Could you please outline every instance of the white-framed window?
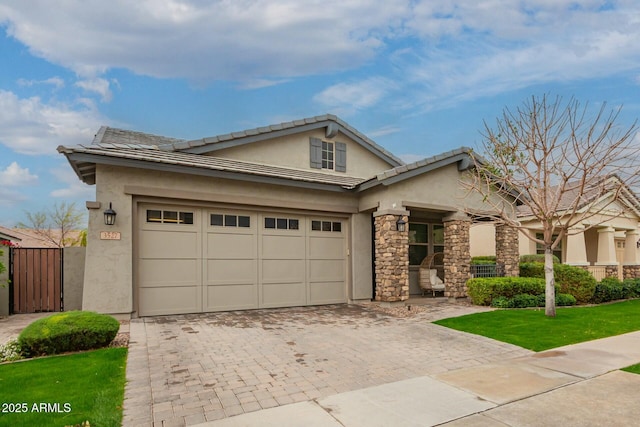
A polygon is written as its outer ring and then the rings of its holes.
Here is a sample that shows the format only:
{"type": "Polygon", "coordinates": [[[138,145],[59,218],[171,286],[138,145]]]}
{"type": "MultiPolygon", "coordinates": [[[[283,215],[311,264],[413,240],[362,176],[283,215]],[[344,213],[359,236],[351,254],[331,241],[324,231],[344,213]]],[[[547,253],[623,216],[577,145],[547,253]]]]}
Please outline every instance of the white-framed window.
{"type": "Polygon", "coordinates": [[[326,169],[333,170],[334,168],[334,159],[335,155],[334,148],[334,143],[325,141],[322,141],[322,169],[326,169]]]}

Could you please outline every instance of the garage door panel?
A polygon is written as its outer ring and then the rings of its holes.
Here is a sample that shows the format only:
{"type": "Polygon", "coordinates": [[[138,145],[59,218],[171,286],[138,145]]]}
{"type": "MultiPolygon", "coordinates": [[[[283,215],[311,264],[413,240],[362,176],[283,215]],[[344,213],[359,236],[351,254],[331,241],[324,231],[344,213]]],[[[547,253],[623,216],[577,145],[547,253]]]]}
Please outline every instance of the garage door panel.
{"type": "Polygon", "coordinates": [[[327,304],[344,302],[346,298],[345,295],[345,283],[342,281],[328,282],[311,282],[309,285],[309,304],[327,304]]]}
{"type": "Polygon", "coordinates": [[[262,242],[261,253],[263,259],[304,259],[305,255],[305,241],[303,236],[294,235],[290,236],[284,236],[280,235],[276,236],[272,235],[262,235],[262,242]]]}
{"type": "Polygon", "coordinates": [[[292,282],[303,282],[305,279],[305,260],[262,260],[262,282],[265,283],[292,282]]]}
{"type": "Polygon", "coordinates": [[[344,243],[344,239],[340,238],[326,237],[317,237],[313,236],[309,238],[309,258],[314,259],[344,259],[345,252],[344,243]]]}
{"type": "Polygon", "coordinates": [[[142,259],[139,261],[140,283],[140,287],[165,287],[196,286],[200,284],[199,269],[199,261],[194,259],[190,260],[178,259],[167,262],[167,260],[147,259],[142,259]]]}
{"type": "Polygon", "coordinates": [[[345,273],[345,264],[344,260],[309,260],[309,279],[311,282],[320,281],[344,281],[345,273]]]}
{"type": "Polygon", "coordinates": [[[267,308],[292,306],[301,305],[306,305],[306,290],[305,283],[302,281],[297,283],[263,283],[262,288],[262,293],[261,306],[267,308]]]}
{"type": "Polygon", "coordinates": [[[139,312],[145,316],[154,315],[192,313],[200,312],[201,308],[199,304],[199,300],[200,286],[180,286],[178,287],[155,287],[141,288],[139,294],[139,312]]]}
{"type": "Polygon", "coordinates": [[[204,311],[223,311],[230,310],[251,309],[258,308],[258,288],[256,284],[234,284],[230,285],[209,285],[205,286],[204,311]]]}
{"type": "Polygon", "coordinates": [[[256,236],[251,234],[237,234],[207,233],[207,258],[212,259],[254,259],[256,256],[256,236]]]}
{"type": "Polygon", "coordinates": [[[257,262],[254,258],[253,260],[207,260],[207,284],[257,284],[257,262]]]}
{"type": "Polygon", "coordinates": [[[200,253],[199,241],[197,233],[193,232],[155,231],[146,230],[142,235],[140,241],[140,252],[144,258],[178,259],[183,258],[198,258],[200,253]]]}

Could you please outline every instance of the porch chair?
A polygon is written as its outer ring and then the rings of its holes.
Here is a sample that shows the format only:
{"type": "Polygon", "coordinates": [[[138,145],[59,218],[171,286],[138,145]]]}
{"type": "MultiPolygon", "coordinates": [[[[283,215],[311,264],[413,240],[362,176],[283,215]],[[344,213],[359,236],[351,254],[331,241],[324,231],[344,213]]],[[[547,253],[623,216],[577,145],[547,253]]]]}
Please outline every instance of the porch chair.
{"type": "Polygon", "coordinates": [[[419,284],[422,291],[423,297],[426,291],[431,291],[433,296],[435,297],[436,292],[445,292],[445,285],[443,281],[444,277],[444,253],[439,252],[428,255],[424,258],[420,265],[419,272],[419,284]]]}

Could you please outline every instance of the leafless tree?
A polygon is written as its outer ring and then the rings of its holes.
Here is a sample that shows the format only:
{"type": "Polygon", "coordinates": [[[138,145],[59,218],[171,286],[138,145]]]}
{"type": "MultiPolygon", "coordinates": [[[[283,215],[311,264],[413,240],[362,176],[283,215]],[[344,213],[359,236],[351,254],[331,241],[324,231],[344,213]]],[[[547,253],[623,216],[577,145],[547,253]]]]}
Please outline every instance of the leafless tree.
{"type": "Polygon", "coordinates": [[[25,212],[27,223],[19,222],[18,227],[31,229],[44,240],[52,243],[58,247],[75,246],[81,245],[82,233],[77,233],[83,222],[84,218],[84,214],[77,210],[75,203],[68,204],[64,202],[59,204],[56,203],[52,209],[35,212],[25,212]]]}
{"type": "Polygon", "coordinates": [[[606,104],[595,110],[573,98],[566,102],[560,97],[552,98],[534,96],[515,110],[505,108],[493,128],[486,123],[480,149],[483,158],[476,156],[473,178],[467,185],[470,191],[479,192],[492,207],[494,219],[524,232],[525,228],[518,220],[518,209],[527,211],[528,215],[542,224],[542,240],[529,233],[521,233],[545,248],[545,312],[547,316],[555,316],[555,286],[552,253],[564,237],[575,232],[572,227],[591,218],[588,228],[602,224],[602,214],[611,215],[610,205],[625,195],[637,182],[640,171],[640,143],[636,121],[627,127],[615,124],[620,119],[621,107],[608,110],[606,104]],[[496,193],[506,197],[495,197],[496,193]],[[514,202],[504,202],[505,198],[514,202]]]}

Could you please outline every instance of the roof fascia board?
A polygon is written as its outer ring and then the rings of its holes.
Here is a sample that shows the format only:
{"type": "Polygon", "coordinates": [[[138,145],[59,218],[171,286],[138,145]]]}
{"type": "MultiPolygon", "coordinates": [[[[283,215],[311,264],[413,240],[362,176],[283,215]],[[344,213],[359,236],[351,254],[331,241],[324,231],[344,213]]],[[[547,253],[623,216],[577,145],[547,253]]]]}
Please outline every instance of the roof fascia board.
{"type": "Polygon", "coordinates": [[[337,184],[333,185],[303,181],[292,180],[274,177],[267,177],[256,175],[233,172],[214,170],[203,168],[197,168],[188,166],[149,162],[141,160],[116,158],[93,154],[85,153],[72,153],[67,154],[69,161],[80,161],[108,165],[160,171],[194,175],[248,182],[261,183],[310,189],[337,192],[351,192],[352,190],[347,189],[337,184]]]}

